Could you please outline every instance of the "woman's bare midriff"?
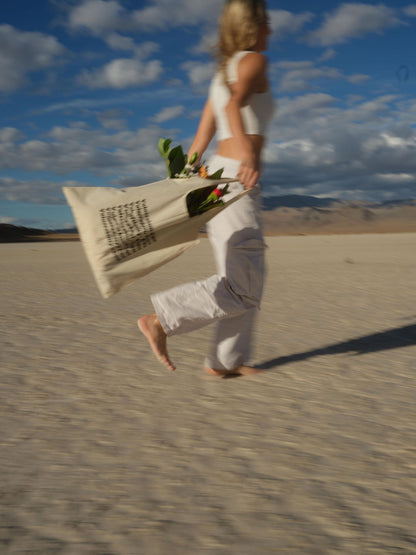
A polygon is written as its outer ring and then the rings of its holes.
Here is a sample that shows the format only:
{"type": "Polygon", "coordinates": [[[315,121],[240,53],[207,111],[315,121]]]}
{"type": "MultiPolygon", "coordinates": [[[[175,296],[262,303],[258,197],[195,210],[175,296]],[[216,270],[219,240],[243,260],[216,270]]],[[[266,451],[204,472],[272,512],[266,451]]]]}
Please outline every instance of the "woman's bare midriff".
{"type": "MultiPolygon", "coordinates": [[[[241,160],[241,152],[235,139],[234,138],[230,138],[218,142],[217,144],[216,153],[221,156],[237,160],[241,160]]],[[[246,135],[252,144],[256,155],[259,160],[264,142],[264,137],[260,135],[246,135]]]]}

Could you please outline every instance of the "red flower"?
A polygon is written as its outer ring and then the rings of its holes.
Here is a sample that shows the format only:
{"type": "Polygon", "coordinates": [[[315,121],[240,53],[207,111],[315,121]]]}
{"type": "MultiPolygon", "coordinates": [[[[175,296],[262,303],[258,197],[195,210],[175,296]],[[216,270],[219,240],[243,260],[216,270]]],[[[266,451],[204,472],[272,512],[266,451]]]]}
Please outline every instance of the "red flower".
{"type": "Polygon", "coordinates": [[[224,201],[220,200],[228,191],[228,183],[223,189],[217,187],[207,196],[206,200],[201,203],[199,208],[204,211],[216,206],[222,206],[224,201]]]}

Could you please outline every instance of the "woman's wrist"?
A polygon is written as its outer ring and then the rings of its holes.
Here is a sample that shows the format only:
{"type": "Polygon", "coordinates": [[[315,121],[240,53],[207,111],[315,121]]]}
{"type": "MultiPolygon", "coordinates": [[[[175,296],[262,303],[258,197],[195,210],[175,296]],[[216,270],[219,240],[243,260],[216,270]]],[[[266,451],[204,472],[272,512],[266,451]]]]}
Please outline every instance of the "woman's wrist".
{"type": "Polygon", "coordinates": [[[257,158],[255,150],[253,146],[249,140],[241,142],[240,153],[241,151],[241,161],[246,165],[252,167],[257,167],[257,158]]]}

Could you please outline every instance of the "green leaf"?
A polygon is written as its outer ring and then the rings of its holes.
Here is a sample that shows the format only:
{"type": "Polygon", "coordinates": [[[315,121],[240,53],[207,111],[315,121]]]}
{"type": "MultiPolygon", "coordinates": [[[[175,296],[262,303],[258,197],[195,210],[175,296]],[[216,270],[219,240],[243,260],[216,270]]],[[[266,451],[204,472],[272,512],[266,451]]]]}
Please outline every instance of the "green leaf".
{"type": "Polygon", "coordinates": [[[200,214],[206,211],[205,202],[207,198],[216,187],[215,185],[206,185],[208,186],[189,192],[186,198],[188,211],[191,218],[200,214]]]}
{"type": "Polygon", "coordinates": [[[225,168],[222,168],[218,170],[213,174],[209,176],[209,179],[221,179],[224,169],[225,168]]]}
{"type": "Polygon", "coordinates": [[[159,152],[163,158],[167,159],[169,155],[170,151],[170,145],[172,141],[168,139],[159,138],[158,144],[158,148],[159,152]]]}
{"type": "Polygon", "coordinates": [[[181,145],[179,145],[171,150],[170,151],[168,157],[168,171],[169,177],[173,177],[180,174],[184,168],[186,164],[186,157],[183,152],[181,145]]]}

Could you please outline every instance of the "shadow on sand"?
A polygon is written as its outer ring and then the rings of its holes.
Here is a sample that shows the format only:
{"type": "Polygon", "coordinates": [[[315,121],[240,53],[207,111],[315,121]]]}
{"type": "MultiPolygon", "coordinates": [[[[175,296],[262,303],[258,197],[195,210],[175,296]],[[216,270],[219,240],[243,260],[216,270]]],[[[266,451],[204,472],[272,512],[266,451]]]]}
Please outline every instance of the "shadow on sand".
{"type": "Polygon", "coordinates": [[[416,345],[416,324],[405,326],[352,339],[347,341],[282,357],[278,357],[264,362],[256,367],[262,370],[267,370],[293,362],[310,359],[316,356],[341,354],[344,353],[353,353],[357,355],[386,350],[390,350],[398,348],[416,345]]]}

